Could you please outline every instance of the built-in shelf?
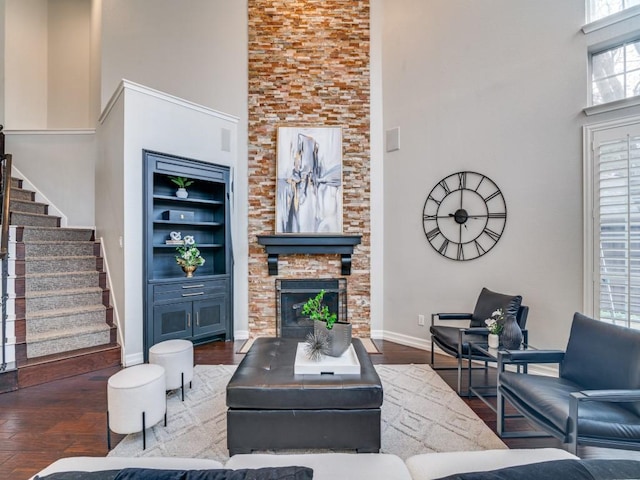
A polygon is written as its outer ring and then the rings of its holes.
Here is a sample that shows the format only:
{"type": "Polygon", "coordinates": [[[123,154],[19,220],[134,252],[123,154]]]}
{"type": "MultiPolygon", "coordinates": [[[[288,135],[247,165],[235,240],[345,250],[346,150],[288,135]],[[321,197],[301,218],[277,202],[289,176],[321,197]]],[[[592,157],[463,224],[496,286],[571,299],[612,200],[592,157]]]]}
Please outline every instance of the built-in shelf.
{"type": "Polygon", "coordinates": [[[341,275],[350,275],[351,271],[351,257],[355,246],[361,243],[361,235],[313,235],[291,234],[284,234],[282,235],[258,235],[257,238],[259,244],[264,246],[267,254],[267,259],[269,275],[278,275],[278,256],[285,254],[341,254],[341,275]]]}

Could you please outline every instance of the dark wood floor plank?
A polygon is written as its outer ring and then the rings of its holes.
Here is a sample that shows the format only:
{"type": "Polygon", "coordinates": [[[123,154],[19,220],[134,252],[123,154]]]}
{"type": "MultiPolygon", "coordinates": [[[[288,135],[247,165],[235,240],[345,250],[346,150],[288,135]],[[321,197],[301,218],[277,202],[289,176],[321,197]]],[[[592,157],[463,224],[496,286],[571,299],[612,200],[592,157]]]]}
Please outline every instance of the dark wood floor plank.
{"type": "MultiPolygon", "coordinates": [[[[0,394],[0,478],[21,480],[28,478],[58,458],[80,455],[87,456],[104,456],[108,453],[106,441],[106,384],[109,377],[118,371],[118,366],[105,369],[11,392],[0,394]]],[[[385,341],[375,341],[381,353],[370,356],[374,364],[411,364],[428,363],[430,358],[429,352],[385,341]]],[[[237,353],[244,342],[216,342],[195,347],[195,364],[238,364],[245,355],[237,353]]],[[[495,415],[481,400],[462,398],[495,432],[495,415]]],[[[512,448],[559,446],[559,442],[552,439],[509,439],[504,442],[512,448]]],[[[454,370],[439,370],[439,374],[450,386],[455,387],[458,373],[454,370]]],[[[455,366],[455,361],[449,357],[438,355],[438,365],[455,366]]],[[[123,435],[112,434],[112,441],[114,445],[122,439],[123,435]]],[[[521,420],[513,428],[528,428],[528,424],[521,420]]],[[[466,371],[462,385],[466,385],[466,371]]]]}

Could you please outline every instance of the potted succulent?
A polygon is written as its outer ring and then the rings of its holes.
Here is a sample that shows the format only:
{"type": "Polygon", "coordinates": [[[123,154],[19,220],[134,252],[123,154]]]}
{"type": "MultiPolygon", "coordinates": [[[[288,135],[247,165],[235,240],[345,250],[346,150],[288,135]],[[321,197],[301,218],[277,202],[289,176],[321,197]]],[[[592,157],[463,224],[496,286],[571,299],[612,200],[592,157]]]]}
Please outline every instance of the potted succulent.
{"type": "Polygon", "coordinates": [[[178,188],[176,192],[176,196],[180,198],[188,198],[188,193],[185,187],[187,187],[194,183],[194,180],[191,180],[185,177],[173,176],[169,176],[169,180],[178,186],[178,188]]]}
{"type": "Polygon", "coordinates": [[[352,327],[351,323],[338,321],[336,313],[330,312],[329,307],[323,303],[324,296],[326,292],[323,288],[315,297],[309,298],[302,308],[302,314],[307,316],[314,321],[314,333],[316,337],[325,336],[328,342],[327,355],[337,357],[341,356],[349,347],[351,343],[352,327]]]}

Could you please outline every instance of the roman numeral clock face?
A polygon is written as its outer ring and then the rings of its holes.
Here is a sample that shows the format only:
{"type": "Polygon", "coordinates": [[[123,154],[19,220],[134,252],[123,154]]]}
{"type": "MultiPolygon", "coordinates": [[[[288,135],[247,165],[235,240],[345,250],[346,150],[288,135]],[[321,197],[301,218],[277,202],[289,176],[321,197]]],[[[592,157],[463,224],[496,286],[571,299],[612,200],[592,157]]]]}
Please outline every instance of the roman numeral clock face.
{"type": "Polygon", "coordinates": [[[423,212],[423,226],[426,237],[431,246],[443,256],[454,260],[463,261],[480,257],[493,248],[500,238],[505,228],[507,214],[506,203],[500,190],[492,180],[485,176],[475,172],[464,171],[455,173],[446,177],[433,187],[425,202],[423,212]]]}

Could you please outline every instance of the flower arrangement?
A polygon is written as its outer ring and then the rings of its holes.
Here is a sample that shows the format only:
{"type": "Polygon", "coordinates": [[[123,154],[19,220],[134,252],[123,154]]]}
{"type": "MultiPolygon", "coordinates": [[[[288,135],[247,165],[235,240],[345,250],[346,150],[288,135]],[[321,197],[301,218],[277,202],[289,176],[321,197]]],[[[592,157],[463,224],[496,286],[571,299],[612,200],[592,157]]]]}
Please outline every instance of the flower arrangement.
{"type": "Polygon", "coordinates": [[[504,327],[505,314],[503,309],[499,308],[492,313],[491,317],[485,320],[485,325],[486,323],[488,329],[491,334],[499,335],[502,331],[504,327]]]}
{"type": "Polygon", "coordinates": [[[183,267],[194,266],[200,266],[205,263],[205,259],[201,255],[193,236],[185,236],[183,240],[183,244],[177,247],[176,250],[180,253],[175,257],[177,264],[183,267]]]}
{"type": "Polygon", "coordinates": [[[326,292],[323,288],[314,298],[310,298],[303,306],[302,311],[302,315],[308,315],[313,320],[322,321],[326,323],[326,329],[331,330],[337,319],[336,313],[330,313],[327,305],[323,305],[322,302],[324,296],[326,292]]]}

